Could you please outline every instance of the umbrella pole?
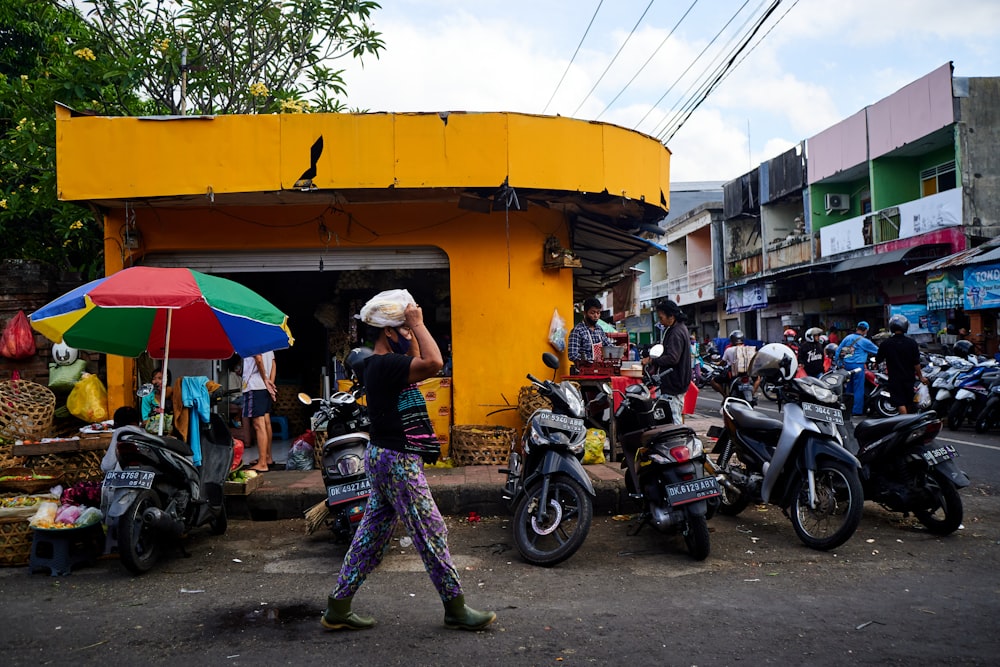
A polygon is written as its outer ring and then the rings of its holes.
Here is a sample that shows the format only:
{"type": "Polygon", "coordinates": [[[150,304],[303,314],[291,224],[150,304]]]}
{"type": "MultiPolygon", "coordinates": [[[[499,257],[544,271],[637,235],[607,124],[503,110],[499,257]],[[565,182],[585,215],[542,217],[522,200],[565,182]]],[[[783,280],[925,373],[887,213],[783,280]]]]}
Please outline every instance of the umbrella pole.
{"type": "Polygon", "coordinates": [[[168,381],[169,346],[170,342],[172,318],[172,309],[167,309],[167,317],[165,341],[165,349],[163,367],[163,381],[161,385],[160,407],[163,411],[159,423],[159,435],[163,436],[164,424],[166,417],[166,407],[165,398],[168,381]]]}

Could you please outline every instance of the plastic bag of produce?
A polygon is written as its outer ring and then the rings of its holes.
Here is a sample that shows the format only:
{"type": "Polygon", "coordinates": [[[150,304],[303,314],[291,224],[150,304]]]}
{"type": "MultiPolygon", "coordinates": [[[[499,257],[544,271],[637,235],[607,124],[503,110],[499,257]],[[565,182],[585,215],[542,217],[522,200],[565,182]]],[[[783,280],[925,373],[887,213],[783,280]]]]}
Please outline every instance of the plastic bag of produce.
{"type": "Polygon", "coordinates": [[[307,432],[295,440],[290,448],[286,461],[286,470],[312,470],[314,467],[314,449],[313,444],[315,440],[312,432],[307,432]]]}
{"type": "Polygon", "coordinates": [[[26,316],[22,309],[7,324],[0,339],[0,355],[12,359],[23,359],[33,356],[36,352],[34,333],[26,316]]]}
{"type": "Polygon", "coordinates": [[[67,399],[67,408],[72,415],[86,422],[91,423],[104,421],[110,417],[107,407],[107,390],[97,375],[86,374],[74,387],[67,399]]]}
{"type": "Polygon", "coordinates": [[[604,449],[607,439],[605,431],[598,429],[588,429],[585,442],[584,454],[582,464],[599,464],[605,462],[604,449]]]}
{"type": "Polygon", "coordinates": [[[565,351],[566,343],[566,338],[567,334],[565,322],[559,314],[557,309],[554,310],[550,323],[548,339],[551,345],[559,352],[565,351]]]}
{"type": "Polygon", "coordinates": [[[416,302],[407,290],[403,289],[395,289],[381,292],[370,299],[361,309],[360,318],[368,325],[379,327],[397,327],[403,325],[405,321],[404,314],[406,306],[416,302]]]}

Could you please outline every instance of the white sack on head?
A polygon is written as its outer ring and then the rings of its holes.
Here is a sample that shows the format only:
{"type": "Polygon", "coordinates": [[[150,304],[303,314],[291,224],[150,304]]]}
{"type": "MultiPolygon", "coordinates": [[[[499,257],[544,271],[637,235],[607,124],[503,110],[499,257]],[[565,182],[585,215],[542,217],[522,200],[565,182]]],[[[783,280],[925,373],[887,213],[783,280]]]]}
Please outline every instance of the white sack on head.
{"type": "Polygon", "coordinates": [[[416,302],[406,289],[395,289],[381,292],[368,301],[362,308],[360,314],[362,321],[369,325],[379,327],[395,327],[403,325],[405,321],[404,315],[406,306],[416,302]]]}

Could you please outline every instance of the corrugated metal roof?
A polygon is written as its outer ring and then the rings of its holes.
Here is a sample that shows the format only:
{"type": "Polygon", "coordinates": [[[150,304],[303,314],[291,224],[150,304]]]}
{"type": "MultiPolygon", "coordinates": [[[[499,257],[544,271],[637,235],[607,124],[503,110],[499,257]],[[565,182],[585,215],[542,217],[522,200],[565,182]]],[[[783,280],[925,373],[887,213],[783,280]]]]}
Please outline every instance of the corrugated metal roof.
{"type": "Polygon", "coordinates": [[[951,268],[959,268],[974,264],[1000,260],[1000,241],[991,241],[974,248],[966,249],[926,263],[906,271],[904,275],[926,272],[938,271],[951,268]]]}
{"type": "Polygon", "coordinates": [[[873,254],[850,258],[836,263],[831,270],[837,272],[859,269],[898,262],[904,260],[919,261],[928,257],[946,251],[946,246],[942,244],[931,244],[901,248],[886,252],[873,254]]]}

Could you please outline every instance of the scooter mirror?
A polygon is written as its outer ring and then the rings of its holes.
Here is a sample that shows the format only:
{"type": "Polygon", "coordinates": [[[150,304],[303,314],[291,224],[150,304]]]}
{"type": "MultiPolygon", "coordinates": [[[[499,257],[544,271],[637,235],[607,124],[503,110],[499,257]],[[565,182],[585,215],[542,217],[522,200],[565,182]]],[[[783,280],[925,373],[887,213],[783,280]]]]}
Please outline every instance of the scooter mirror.
{"type": "Polygon", "coordinates": [[[610,395],[612,394],[612,390],[611,386],[607,383],[602,383],[600,386],[602,392],[606,394],[610,395]]]}
{"type": "Polygon", "coordinates": [[[543,363],[551,369],[558,369],[560,364],[558,356],[557,358],[553,353],[545,352],[542,356],[543,363]]]}
{"type": "Polygon", "coordinates": [[[654,344],[649,350],[649,358],[657,358],[663,355],[664,349],[662,344],[654,344]]]}
{"type": "Polygon", "coordinates": [[[312,399],[310,395],[304,392],[297,393],[298,400],[302,403],[308,405],[312,403],[312,399]]]}

